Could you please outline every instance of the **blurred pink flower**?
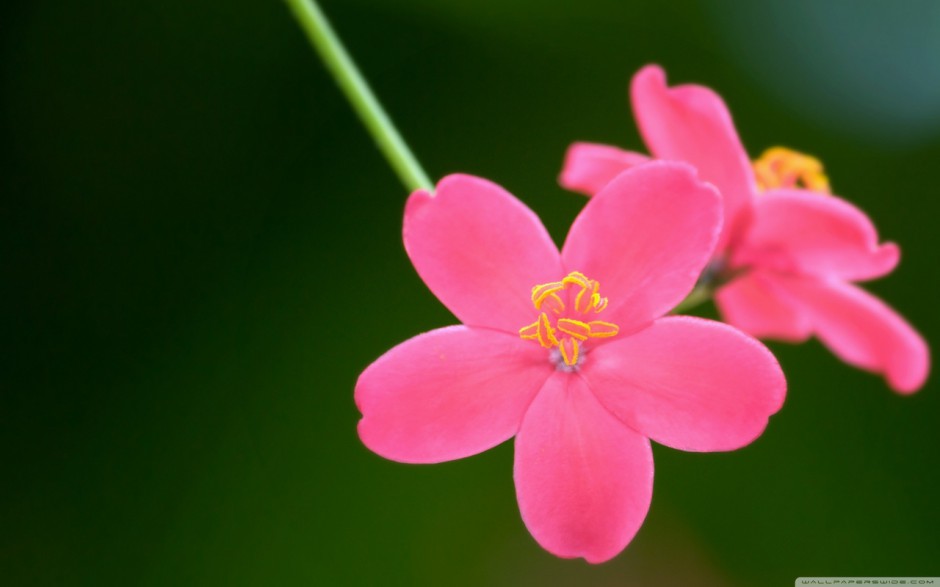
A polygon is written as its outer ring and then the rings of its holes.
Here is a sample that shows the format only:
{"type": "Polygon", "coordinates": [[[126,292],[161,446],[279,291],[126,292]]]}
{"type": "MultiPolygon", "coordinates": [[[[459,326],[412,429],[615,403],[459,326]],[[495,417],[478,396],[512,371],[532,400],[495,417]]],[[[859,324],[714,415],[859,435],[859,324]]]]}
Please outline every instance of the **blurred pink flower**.
{"type": "Polygon", "coordinates": [[[757,438],[785,399],[785,381],[776,360],[760,342],[725,324],[692,317],[661,317],[688,294],[711,255],[720,230],[722,208],[716,190],[696,180],[693,169],[681,163],[656,162],[626,172],[594,196],[575,221],[560,253],[536,215],[510,194],[487,180],[463,175],[449,175],[438,184],[435,196],[419,190],[408,199],[403,230],[405,249],[428,288],[464,323],[421,334],[396,346],[371,364],[358,379],[354,398],[363,416],[357,429],[364,445],[385,458],[408,463],[435,463],[475,455],[515,436],[514,480],[522,518],[537,542],[557,556],[599,562],[612,558],[630,542],[646,516],[652,497],[653,464],[649,439],[687,452],[736,450],[757,438]]]}
{"type": "MultiPolygon", "coordinates": [[[[741,143],[724,102],[711,89],[693,84],[667,88],[664,71],[657,66],[646,66],[635,75],[631,88],[632,105],[642,136],[655,158],[688,162],[697,168],[701,178],[717,187],[723,196],[725,224],[712,262],[703,278],[718,286],[715,302],[726,322],[758,337],[800,342],[814,335],[844,362],[884,375],[890,387],[901,393],[911,393],[923,386],[929,371],[929,351],[923,338],[894,310],[853,283],[890,274],[899,260],[899,248],[893,243],[881,244],[869,218],[851,203],[828,194],[829,183],[818,160],[784,148],[770,149],[752,165],[741,143]]],[[[589,194],[594,194],[621,172],[647,160],[646,156],[603,145],[576,143],[570,147],[559,182],[567,188],[589,194]]]]}

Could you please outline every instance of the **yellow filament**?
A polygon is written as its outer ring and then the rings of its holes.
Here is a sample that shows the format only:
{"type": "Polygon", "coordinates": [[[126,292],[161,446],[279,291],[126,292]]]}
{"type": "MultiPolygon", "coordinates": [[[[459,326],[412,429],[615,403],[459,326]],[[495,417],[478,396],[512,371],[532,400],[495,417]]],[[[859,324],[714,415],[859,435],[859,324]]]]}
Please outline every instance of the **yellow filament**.
{"type": "Polygon", "coordinates": [[[825,175],[822,163],[814,157],[783,147],[772,147],[764,152],[758,159],[752,162],[759,191],[765,191],[778,188],[803,188],[815,192],[830,193],[829,178],[825,175]]]}

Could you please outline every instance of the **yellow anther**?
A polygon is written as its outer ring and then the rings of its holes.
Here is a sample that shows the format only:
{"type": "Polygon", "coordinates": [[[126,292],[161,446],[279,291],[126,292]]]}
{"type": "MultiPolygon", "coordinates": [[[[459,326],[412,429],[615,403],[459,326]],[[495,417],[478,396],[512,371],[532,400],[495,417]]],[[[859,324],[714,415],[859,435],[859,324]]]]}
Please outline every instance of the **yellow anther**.
{"type": "Polygon", "coordinates": [[[801,188],[816,192],[830,193],[829,178],[825,175],[822,163],[814,157],[783,147],[772,147],[764,152],[758,159],[752,162],[759,191],[765,191],[778,188],[801,188]]]}
{"type": "Polygon", "coordinates": [[[550,311],[556,314],[561,314],[565,309],[565,305],[561,298],[556,294],[551,294],[544,302],[540,308],[545,311],[550,311]]]}
{"type": "Polygon", "coordinates": [[[562,358],[566,365],[570,367],[577,365],[580,353],[579,343],[577,339],[567,338],[562,341],[559,348],[562,358]]]}
{"type": "Polygon", "coordinates": [[[589,310],[590,304],[590,300],[588,300],[588,306],[586,307],[582,305],[584,294],[589,291],[586,287],[582,287],[576,296],[574,304],[575,308],[578,312],[585,313],[589,310]]]}
{"type": "Polygon", "coordinates": [[[533,286],[531,297],[533,302],[536,306],[547,296],[564,288],[564,284],[561,282],[552,282],[544,284],[533,286]]]}
{"type": "Polygon", "coordinates": [[[538,340],[538,330],[540,321],[538,319],[537,321],[527,326],[520,329],[519,332],[521,338],[529,340],[538,340]]]}
{"type": "Polygon", "coordinates": [[[619,331],[619,326],[610,322],[598,321],[593,321],[588,324],[591,338],[606,338],[615,336],[619,331]]]}
{"type": "Polygon", "coordinates": [[[561,283],[565,285],[570,285],[574,284],[584,288],[590,288],[591,280],[579,272],[571,272],[564,278],[561,283]]]}
{"type": "Polygon", "coordinates": [[[581,321],[563,318],[557,321],[557,326],[558,330],[578,340],[585,340],[591,336],[591,327],[586,323],[581,321]]]}
{"type": "Polygon", "coordinates": [[[537,339],[542,346],[546,348],[551,348],[559,345],[559,340],[555,337],[554,330],[549,321],[547,314],[543,312],[540,316],[537,329],[537,339]]]}
{"type": "Polygon", "coordinates": [[[593,309],[595,313],[599,312],[605,308],[607,304],[607,298],[602,298],[599,294],[599,290],[600,286],[599,282],[595,281],[593,283],[593,290],[590,299],[590,305],[589,309],[593,309]]]}
{"type": "Polygon", "coordinates": [[[557,293],[564,289],[565,285],[561,282],[554,282],[535,286],[532,290],[532,302],[536,309],[542,310],[544,304],[548,304],[549,307],[545,309],[559,313],[564,310],[564,303],[557,293]]]}

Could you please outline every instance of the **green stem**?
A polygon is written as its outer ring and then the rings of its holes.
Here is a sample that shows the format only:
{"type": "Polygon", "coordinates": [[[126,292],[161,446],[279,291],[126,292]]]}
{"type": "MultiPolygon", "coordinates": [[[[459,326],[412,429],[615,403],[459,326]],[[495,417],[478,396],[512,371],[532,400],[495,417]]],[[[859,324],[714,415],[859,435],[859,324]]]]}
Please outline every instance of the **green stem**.
{"type": "Polygon", "coordinates": [[[708,286],[697,286],[692,292],[669,313],[672,314],[680,314],[689,310],[709,300],[712,296],[712,288],[708,286]]]}
{"type": "Polygon", "coordinates": [[[303,29],[365,126],[372,135],[378,146],[408,191],[420,189],[432,191],[434,186],[388,117],[330,26],[315,0],[285,0],[303,29]]]}

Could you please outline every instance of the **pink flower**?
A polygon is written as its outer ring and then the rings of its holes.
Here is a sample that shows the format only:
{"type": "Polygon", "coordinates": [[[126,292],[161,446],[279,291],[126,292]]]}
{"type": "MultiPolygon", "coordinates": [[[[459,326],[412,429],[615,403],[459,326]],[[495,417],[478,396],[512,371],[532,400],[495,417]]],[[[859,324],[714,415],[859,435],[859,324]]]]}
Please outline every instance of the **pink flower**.
{"type": "Polygon", "coordinates": [[[362,372],[355,389],[356,403],[363,415],[357,430],[366,447],[387,458],[407,463],[433,463],[468,457],[515,437],[514,477],[521,515],[530,532],[545,549],[561,557],[582,557],[594,563],[611,559],[629,543],[646,517],[652,495],[653,464],[649,439],[687,451],[725,451],[742,447],[757,438],[783,402],[786,384],[776,360],[762,344],[727,325],[692,317],[661,317],[688,293],[712,252],[721,224],[720,197],[684,164],[656,162],[626,172],[594,197],[575,221],[560,253],[536,215],[503,189],[483,179],[451,174],[438,184],[436,196],[419,190],[408,199],[403,230],[405,247],[417,271],[429,288],[463,323],[421,334],[391,349],[362,372]]]}
{"type": "MultiPolygon", "coordinates": [[[[866,214],[846,201],[828,194],[829,185],[820,163],[814,158],[779,147],[769,150],[751,166],[723,100],[711,90],[694,84],[667,88],[663,70],[649,65],[636,74],[630,87],[634,112],[646,144],[656,158],[688,162],[697,168],[701,178],[717,187],[723,195],[725,223],[712,265],[703,277],[718,287],[715,302],[726,322],[756,336],[800,343],[813,334],[843,361],[858,367],[884,375],[889,385],[900,393],[912,393],[924,385],[929,369],[929,351],[923,338],[895,311],[853,283],[881,277],[891,272],[899,260],[899,248],[893,243],[879,245],[876,230],[866,214]]],[[[560,181],[568,189],[593,194],[624,170],[648,159],[643,155],[601,145],[576,143],[569,150],[560,181]]]]}

